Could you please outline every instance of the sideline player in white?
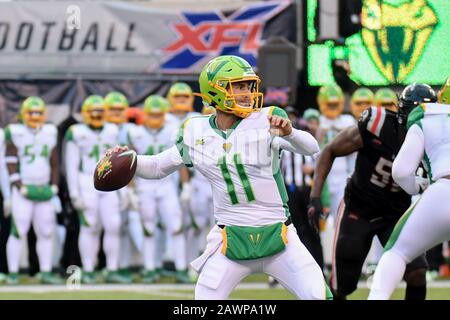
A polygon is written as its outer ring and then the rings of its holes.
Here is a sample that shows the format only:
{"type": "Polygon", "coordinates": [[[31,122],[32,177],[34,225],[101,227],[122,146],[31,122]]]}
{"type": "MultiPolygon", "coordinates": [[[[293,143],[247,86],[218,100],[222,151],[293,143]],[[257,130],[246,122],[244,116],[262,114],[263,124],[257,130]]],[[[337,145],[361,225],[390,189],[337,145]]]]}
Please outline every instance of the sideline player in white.
{"type": "MultiPolygon", "coordinates": [[[[202,253],[206,245],[206,236],[213,222],[213,196],[210,183],[206,177],[197,169],[193,168],[192,172],[192,176],[190,180],[191,195],[188,199],[188,206],[190,221],[189,220],[190,225],[187,229],[186,233],[188,246],[187,247],[187,260],[191,261],[198,257],[200,253],[202,253]]],[[[202,110],[202,115],[215,114],[215,109],[212,107],[204,106],[202,110]]],[[[186,191],[186,187],[182,189],[186,191]]],[[[190,271],[194,271],[191,268],[190,271]]]]}
{"type": "MultiPolygon", "coordinates": [[[[167,94],[167,99],[170,105],[169,113],[166,116],[166,122],[176,122],[178,127],[186,120],[191,117],[200,115],[200,113],[194,111],[194,95],[191,87],[186,82],[176,82],[171,85],[167,94]]],[[[194,171],[184,167],[177,171],[172,177],[176,185],[181,187],[179,196],[183,215],[183,231],[189,244],[191,240],[190,236],[192,233],[192,226],[196,224],[193,220],[193,214],[190,207],[193,194],[193,189],[190,181],[194,171]]],[[[158,228],[155,235],[157,240],[161,245],[157,247],[157,260],[156,264],[158,272],[163,275],[171,275],[162,266],[163,257],[166,252],[173,255],[173,250],[172,237],[163,230],[158,228]],[[167,245],[167,251],[165,245],[167,245]]],[[[187,249],[187,256],[193,250],[193,246],[189,245],[187,249]]]]}
{"type": "MultiPolygon", "coordinates": [[[[138,218],[137,207],[137,197],[132,186],[126,186],[119,191],[119,205],[121,216],[120,250],[119,263],[119,273],[126,279],[128,283],[132,283],[132,276],[129,269],[133,250],[133,244],[131,230],[138,230],[132,227],[143,228],[140,224],[137,226],[129,227],[130,222],[136,223],[140,220],[138,219],[133,219],[132,215],[136,214],[138,218]]],[[[127,121],[127,109],[130,107],[127,99],[121,92],[112,91],[105,96],[106,121],[116,125],[119,131],[119,143],[122,145],[126,145],[128,141],[127,133],[130,127],[135,125],[127,121]]]]}
{"type": "Polygon", "coordinates": [[[66,133],[65,161],[69,194],[73,205],[79,214],[80,222],[79,248],[83,269],[82,282],[87,283],[96,283],[96,278],[94,273],[100,244],[100,236],[101,226],[104,230],[103,247],[105,253],[107,274],[105,280],[112,283],[125,283],[129,281],[118,273],[120,242],[120,222],[119,201],[117,192],[100,192],[95,189],[92,178],[96,164],[99,160],[100,155],[112,146],[118,144],[118,129],[116,125],[105,122],[105,107],[103,97],[95,95],[86,98],[82,106],[83,123],[72,125],[66,133]]]}
{"type": "MultiPolygon", "coordinates": [[[[156,156],[138,156],[137,176],[149,179],[160,179],[179,169],[182,165],[195,166],[212,184],[216,224],[208,235],[206,251],[191,264],[200,273],[194,294],[196,299],[225,299],[239,282],[248,275],[261,272],[271,275],[299,299],[332,299],[320,268],[300,241],[290,220],[286,193],[279,165],[281,149],[310,155],[319,151],[318,142],[308,133],[293,129],[284,110],[277,107],[262,108],[263,97],[259,90],[260,80],[246,60],[236,56],[220,56],[210,61],[203,69],[199,77],[200,89],[204,102],[216,108],[217,115],[193,117],[183,123],[177,138],[177,145],[156,156]]],[[[118,147],[114,150],[127,149],[118,147]]]]}
{"type": "Polygon", "coordinates": [[[432,89],[427,85],[413,83],[405,88],[400,97],[399,110],[399,123],[407,126],[408,131],[404,142],[393,164],[392,171],[394,180],[407,192],[412,195],[423,193],[421,197],[407,210],[396,225],[385,248],[375,272],[373,282],[369,296],[370,300],[378,300],[389,299],[392,293],[404,275],[406,265],[416,257],[438,244],[450,239],[450,204],[449,200],[450,188],[450,143],[449,139],[450,133],[450,76],[439,93],[438,103],[436,103],[436,97],[432,89]],[[428,173],[429,181],[416,175],[416,171],[422,161],[428,173]],[[413,96],[429,97],[430,103],[424,103],[418,106],[411,103],[413,96]]]}
{"type": "MultiPolygon", "coordinates": [[[[333,241],[335,230],[335,220],[339,205],[343,196],[347,179],[353,172],[356,158],[356,154],[352,154],[346,157],[336,158],[326,181],[326,187],[328,191],[330,205],[328,217],[325,222],[324,230],[320,233],[323,250],[324,262],[327,267],[331,267],[332,261],[333,241]]],[[[340,86],[336,84],[331,84],[320,87],[317,97],[317,101],[321,113],[320,124],[316,137],[321,147],[323,147],[335,137],[339,132],[348,127],[357,123],[352,115],[342,114],[344,110],[344,94],[340,86]]]]}
{"type": "MultiPolygon", "coordinates": [[[[190,282],[187,273],[186,248],[183,232],[182,214],[176,187],[171,177],[155,181],[147,180],[137,177],[135,182],[140,206],[140,210],[145,236],[143,251],[144,265],[145,270],[143,281],[147,283],[152,283],[158,280],[159,274],[155,271],[156,246],[161,244],[156,242],[155,233],[158,217],[172,238],[175,266],[176,270],[175,275],[177,282],[190,282]]],[[[165,116],[169,109],[169,102],[164,98],[157,95],[151,95],[144,101],[144,125],[131,127],[128,133],[128,143],[138,154],[151,156],[159,154],[174,145],[178,127],[176,123],[165,122],[165,116]]]]}
{"type": "Polygon", "coordinates": [[[46,118],[46,109],[44,101],[38,97],[29,97],[23,103],[20,110],[21,124],[11,124],[5,129],[6,155],[8,169],[10,176],[10,182],[12,186],[12,214],[11,231],[7,244],[7,256],[9,272],[6,283],[15,284],[19,283],[18,274],[23,239],[26,237],[32,222],[37,238],[36,247],[39,263],[41,283],[57,284],[62,282],[60,278],[52,274],[53,236],[56,225],[56,213],[51,198],[58,193],[59,163],[56,146],[57,142],[57,128],[51,124],[45,124],[46,118]]]}

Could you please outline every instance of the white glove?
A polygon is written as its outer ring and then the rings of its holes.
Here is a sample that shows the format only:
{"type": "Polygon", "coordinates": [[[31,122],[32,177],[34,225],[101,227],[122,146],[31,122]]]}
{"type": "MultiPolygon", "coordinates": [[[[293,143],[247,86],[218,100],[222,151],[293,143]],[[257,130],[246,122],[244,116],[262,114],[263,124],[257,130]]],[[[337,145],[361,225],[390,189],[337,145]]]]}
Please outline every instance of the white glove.
{"type": "Polygon", "coordinates": [[[60,199],[57,195],[54,195],[51,200],[54,207],[56,213],[61,213],[62,211],[62,205],[60,199]]]}
{"type": "Polygon", "coordinates": [[[57,185],[51,185],[51,190],[53,194],[53,195],[57,195],[59,191],[59,189],[57,185]]]}
{"type": "Polygon", "coordinates": [[[123,188],[118,191],[119,193],[119,209],[121,212],[126,211],[129,207],[130,205],[127,188],[126,186],[125,188],[123,188]]]}
{"type": "Polygon", "coordinates": [[[418,192],[419,194],[423,193],[423,192],[429,185],[429,180],[427,178],[419,177],[421,176],[417,176],[415,177],[416,183],[417,187],[418,185],[419,192],[418,192]]]}
{"type": "Polygon", "coordinates": [[[11,213],[11,200],[9,199],[4,199],[3,203],[4,215],[5,218],[9,217],[11,213]]]}
{"type": "Polygon", "coordinates": [[[139,211],[140,204],[139,202],[139,198],[135,192],[134,189],[129,187],[128,190],[127,195],[128,193],[128,198],[130,209],[135,211],[139,211]]]}
{"type": "Polygon", "coordinates": [[[85,209],[84,203],[82,199],[78,197],[72,197],[71,200],[73,207],[77,210],[81,211],[85,209]]]}
{"type": "Polygon", "coordinates": [[[25,185],[21,185],[20,190],[19,190],[22,196],[26,196],[27,194],[27,187],[25,185]]]}
{"type": "Polygon", "coordinates": [[[180,201],[183,207],[187,209],[189,207],[192,195],[192,187],[190,183],[186,182],[187,183],[183,183],[181,192],[180,197],[180,201]]]}

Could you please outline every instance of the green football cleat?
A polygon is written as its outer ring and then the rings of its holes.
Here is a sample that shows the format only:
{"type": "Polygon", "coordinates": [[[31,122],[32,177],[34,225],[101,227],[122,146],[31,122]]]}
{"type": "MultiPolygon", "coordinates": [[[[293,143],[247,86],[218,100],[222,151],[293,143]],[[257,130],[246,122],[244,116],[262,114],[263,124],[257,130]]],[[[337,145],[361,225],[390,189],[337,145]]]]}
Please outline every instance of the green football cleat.
{"type": "Polygon", "coordinates": [[[177,283],[194,283],[194,280],[189,277],[187,270],[177,270],[175,273],[176,284],[177,283]]]}
{"type": "Polygon", "coordinates": [[[119,269],[119,271],[118,271],[120,275],[124,277],[129,279],[129,283],[132,283],[133,281],[133,276],[131,272],[128,268],[121,268],[123,269],[119,269]]]}
{"type": "Polygon", "coordinates": [[[81,282],[84,284],[96,284],[97,282],[94,272],[89,272],[83,271],[82,273],[81,282]]]}
{"type": "Polygon", "coordinates": [[[155,270],[148,270],[144,272],[143,278],[142,282],[148,284],[154,283],[158,281],[160,277],[157,271],[155,270]]]}
{"type": "Polygon", "coordinates": [[[6,278],[6,283],[10,285],[15,285],[19,284],[19,278],[18,273],[9,273],[6,278]]]}
{"type": "Polygon", "coordinates": [[[38,279],[39,278],[41,283],[44,284],[59,285],[64,283],[63,279],[62,279],[57,275],[51,272],[42,272],[38,275],[38,279]]]}
{"type": "Polygon", "coordinates": [[[128,284],[132,283],[132,279],[128,277],[126,277],[122,275],[117,271],[108,271],[106,276],[105,278],[105,282],[107,283],[124,284],[128,284]]]}

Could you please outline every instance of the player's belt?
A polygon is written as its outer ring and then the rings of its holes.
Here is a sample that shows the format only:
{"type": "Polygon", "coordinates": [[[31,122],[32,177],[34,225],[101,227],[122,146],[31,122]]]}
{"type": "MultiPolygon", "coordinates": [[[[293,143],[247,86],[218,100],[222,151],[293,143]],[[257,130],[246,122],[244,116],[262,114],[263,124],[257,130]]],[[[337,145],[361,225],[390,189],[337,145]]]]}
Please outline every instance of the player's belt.
{"type": "MultiPolygon", "coordinates": [[[[288,226],[292,223],[291,218],[292,217],[288,217],[288,218],[284,223],[284,225],[288,226]]],[[[226,225],[218,225],[219,228],[223,229],[225,226],[226,225]]]]}

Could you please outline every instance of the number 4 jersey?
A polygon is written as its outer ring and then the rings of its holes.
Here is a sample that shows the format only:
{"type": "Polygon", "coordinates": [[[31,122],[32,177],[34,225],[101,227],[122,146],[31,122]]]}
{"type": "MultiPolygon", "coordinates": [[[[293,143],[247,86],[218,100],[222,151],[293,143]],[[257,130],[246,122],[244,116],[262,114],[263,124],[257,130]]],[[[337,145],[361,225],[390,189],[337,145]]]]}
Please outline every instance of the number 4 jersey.
{"type": "Polygon", "coordinates": [[[345,193],[345,202],[350,211],[353,210],[358,213],[367,217],[388,217],[397,218],[404,213],[411,203],[411,197],[398,186],[393,180],[391,171],[393,162],[400,149],[401,145],[398,133],[398,127],[396,113],[381,107],[371,107],[364,111],[358,123],[358,128],[363,140],[363,148],[358,151],[355,170],[347,185],[345,193]]]}

